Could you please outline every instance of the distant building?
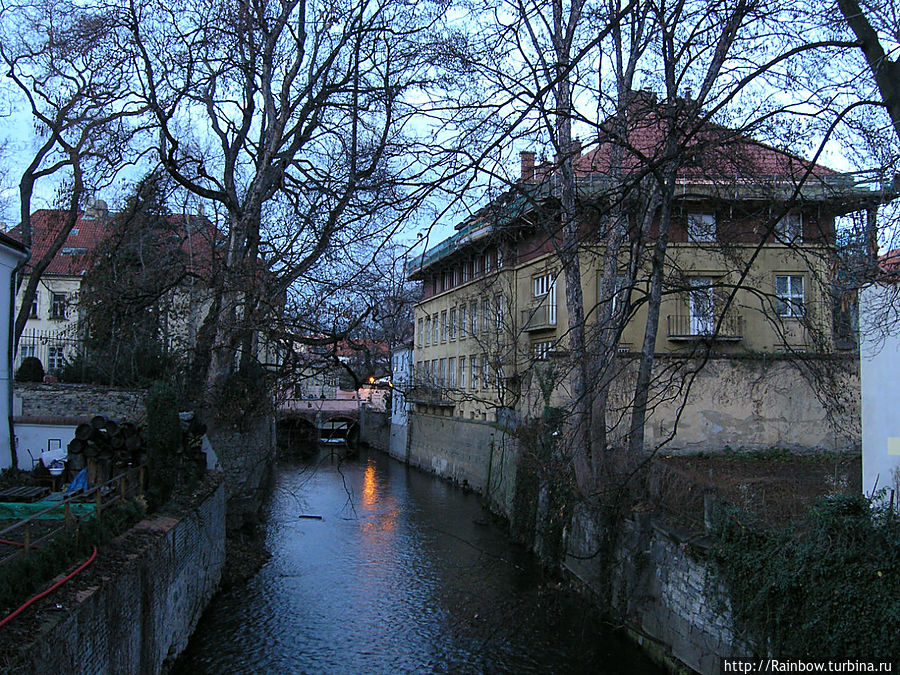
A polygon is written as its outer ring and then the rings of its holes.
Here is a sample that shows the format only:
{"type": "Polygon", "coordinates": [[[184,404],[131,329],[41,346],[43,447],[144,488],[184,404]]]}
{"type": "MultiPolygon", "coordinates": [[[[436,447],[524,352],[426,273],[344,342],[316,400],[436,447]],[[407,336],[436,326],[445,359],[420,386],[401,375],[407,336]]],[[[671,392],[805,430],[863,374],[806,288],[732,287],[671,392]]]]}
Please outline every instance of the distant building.
{"type": "MultiPolygon", "coordinates": [[[[82,346],[83,336],[80,324],[79,302],[85,277],[94,265],[99,246],[114,232],[115,215],[109,213],[104,202],[96,200],[93,205],[79,214],[63,245],[43,272],[19,346],[15,362],[17,366],[28,356],[40,358],[46,372],[55,374],[82,346]]],[[[189,280],[162,299],[166,339],[181,346],[193,344],[200,326],[211,304],[208,282],[217,246],[224,237],[204,215],[169,215],[170,246],[184,256],[190,271],[189,280]]],[[[32,214],[32,264],[43,257],[64,225],[67,215],[66,211],[41,209],[32,214]]],[[[29,264],[24,271],[24,276],[16,301],[16,312],[20,306],[31,268],[29,264]]],[[[16,226],[7,233],[14,239],[21,239],[21,226],[16,226]]]]}
{"type": "Polygon", "coordinates": [[[394,457],[401,460],[406,460],[408,433],[408,423],[409,411],[412,405],[407,399],[407,394],[413,383],[413,347],[410,343],[401,347],[396,348],[392,353],[392,368],[391,387],[392,395],[391,426],[389,452],[394,457]]]}

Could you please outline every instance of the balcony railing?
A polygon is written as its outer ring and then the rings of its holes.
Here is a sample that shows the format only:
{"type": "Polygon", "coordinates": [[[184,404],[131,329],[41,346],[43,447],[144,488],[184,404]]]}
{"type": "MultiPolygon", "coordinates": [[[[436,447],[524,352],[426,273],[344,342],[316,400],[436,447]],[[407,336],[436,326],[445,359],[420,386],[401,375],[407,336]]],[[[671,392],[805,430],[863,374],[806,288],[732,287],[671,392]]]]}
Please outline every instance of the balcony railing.
{"type": "Polygon", "coordinates": [[[667,336],[670,341],[704,340],[739,341],[743,338],[744,328],[744,319],[742,315],[727,313],[719,322],[719,317],[709,317],[685,315],[667,315],[667,336]]]}
{"type": "Polygon", "coordinates": [[[432,405],[452,406],[456,403],[451,396],[450,390],[444,387],[430,383],[417,383],[406,393],[406,399],[411,402],[432,405]]]}
{"type": "Polygon", "coordinates": [[[525,331],[534,331],[553,328],[557,325],[557,316],[556,307],[548,304],[543,304],[522,311],[522,325],[525,331]]]}

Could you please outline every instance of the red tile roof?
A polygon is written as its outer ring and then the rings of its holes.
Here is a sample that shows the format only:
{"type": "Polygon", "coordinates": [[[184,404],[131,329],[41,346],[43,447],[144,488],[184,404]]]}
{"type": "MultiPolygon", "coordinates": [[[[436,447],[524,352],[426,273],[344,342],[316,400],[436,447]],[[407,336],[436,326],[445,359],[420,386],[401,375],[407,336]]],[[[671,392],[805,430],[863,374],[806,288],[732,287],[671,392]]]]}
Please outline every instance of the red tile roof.
{"type": "Polygon", "coordinates": [[[878,267],[885,273],[893,275],[900,272],[900,248],[889,251],[878,258],[878,267]]]}
{"type": "MultiPolygon", "coordinates": [[[[82,211],[62,247],[54,257],[45,271],[44,275],[82,276],[91,268],[97,246],[112,232],[114,216],[103,218],[86,217],[82,211]]],[[[204,216],[191,216],[176,214],[167,218],[174,231],[182,234],[178,247],[191,256],[194,272],[202,276],[210,272],[216,244],[224,240],[224,235],[204,216]]],[[[53,240],[65,223],[66,211],[42,209],[32,213],[32,250],[31,261],[40,260],[50,248],[53,240]]],[[[20,223],[6,233],[18,242],[22,240],[20,223]]],[[[33,266],[29,263],[26,267],[26,273],[33,266]]]]}
{"type": "MultiPolygon", "coordinates": [[[[800,178],[810,166],[812,174],[818,176],[836,173],[831,170],[749,138],[743,134],[710,122],[699,124],[688,123],[684,132],[692,135],[686,146],[688,151],[695,148],[696,154],[684,162],[679,170],[679,179],[723,178],[757,178],[778,176],[784,178],[800,178]]],[[[626,170],[644,168],[650,162],[661,159],[665,149],[668,124],[663,111],[653,98],[643,93],[632,106],[629,117],[626,141],[618,144],[624,148],[623,163],[626,170]]],[[[609,172],[612,148],[616,146],[609,121],[602,126],[606,128],[606,135],[601,137],[597,147],[575,160],[576,175],[583,176],[609,172]]]]}
{"type": "MultiPolygon", "coordinates": [[[[86,218],[82,211],[62,247],[45,270],[45,274],[81,276],[88,270],[91,254],[98,244],[109,233],[109,222],[94,218],[86,218]]],[[[32,230],[32,249],[31,261],[40,260],[50,248],[53,240],[65,223],[66,211],[42,209],[31,214],[32,230]]],[[[17,225],[7,233],[15,239],[21,241],[21,225],[17,225]]],[[[30,262],[25,271],[33,267],[30,262]]]]}

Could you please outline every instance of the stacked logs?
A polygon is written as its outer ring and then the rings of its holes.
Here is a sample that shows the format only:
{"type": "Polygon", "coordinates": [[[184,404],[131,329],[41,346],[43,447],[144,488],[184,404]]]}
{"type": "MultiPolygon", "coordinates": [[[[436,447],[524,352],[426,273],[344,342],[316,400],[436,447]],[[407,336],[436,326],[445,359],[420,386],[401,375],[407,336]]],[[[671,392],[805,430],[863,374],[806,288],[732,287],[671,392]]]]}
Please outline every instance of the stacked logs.
{"type": "Polygon", "coordinates": [[[103,482],[123,471],[129,466],[137,466],[146,460],[143,440],[136,425],[129,422],[118,423],[103,416],[99,415],[92,418],[90,423],[81,424],[76,427],[74,439],[68,444],[69,469],[77,471],[87,465],[88,469],[88,478],[90,483],[103,482]]]}

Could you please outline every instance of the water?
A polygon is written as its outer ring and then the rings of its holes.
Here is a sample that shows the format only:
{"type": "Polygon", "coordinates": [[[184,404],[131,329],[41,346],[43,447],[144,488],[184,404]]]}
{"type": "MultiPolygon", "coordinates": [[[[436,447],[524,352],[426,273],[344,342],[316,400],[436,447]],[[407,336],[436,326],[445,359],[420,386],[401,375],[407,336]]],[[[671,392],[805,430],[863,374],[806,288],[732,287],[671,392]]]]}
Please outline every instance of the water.
{"type": "Polygon", "coordinates": [[[531,556],[508,540],[502,528],[494,525],[476,497],[374,452],[344,462],[332,461],[327,452],[307,463],[280,465],[266,533],[271,559],[246,585],[217,595],[173,672],[194,675],[206,673],[661,673],[637,649],[603,627],[579,599],[564,591],[556,581],[543,575],[531,556]],[[321,520],[303,519],[301,515],[323,516],[321,520]]]}

